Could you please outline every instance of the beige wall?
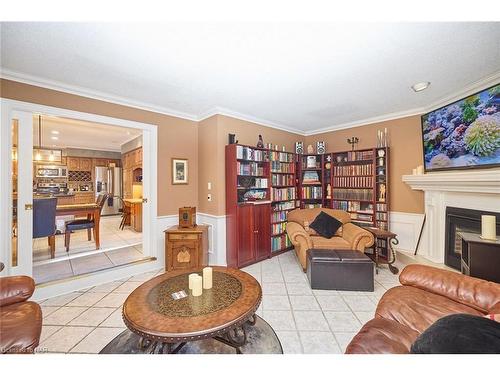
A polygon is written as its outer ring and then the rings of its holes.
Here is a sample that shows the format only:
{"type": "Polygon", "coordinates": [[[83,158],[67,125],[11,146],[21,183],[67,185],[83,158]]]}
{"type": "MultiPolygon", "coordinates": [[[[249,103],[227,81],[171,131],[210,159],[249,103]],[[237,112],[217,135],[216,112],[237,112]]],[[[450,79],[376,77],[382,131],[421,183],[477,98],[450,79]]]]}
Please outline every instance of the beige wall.
{"type": "Polygon", "coordinates": [[[158,215],[177,214],[180,206],[197,206],[198,199],[198,123],[193,121],[124,106],[47,89],[2,79],[0,83],[0,96],[6,98],[73,110],[157,125],[158,129],[158,215]],[[174,157],[189,159],[189,185],[171,185],[171,159],[174,157]]]}
{"type": "Polygon", "coordinates": [[[271,128],[250,122],[222,115],[215,115],[201,122],[200,121],[199,136],[199,166],[200,170],[199,181],[199,195],[200,199],[198,211],[214,215],[225,215],[225,147],[228,143],[228,133],[236,134],[236,138],[240,144],[253,146],[257,144],[259,134],[261,134],[265,143],[278,144],[280,148],[284,145],[287,151],[293,151],[295,141],[304,141],[305,137],[292,133],[271,128]],[[212,202],[207,202],[207,197],[208,193],[212,193],[212,202]],[[212,183],[212,190],[208,191],[207,185],[208,181],[212,183]]]}
{"type": "Polygon", "coordinates": [[[394,211],[414,213],[424,213],[424,201],[423,192],[411,190],[409,186],[400,180],[403,174],[412,174],[412,169],[422,164],[423,158],[422,152],[420,115],[409,117],[341,130],[307,137],[306,144],[313,144],[320,139],[327,142],[327,152],[334,152],[348,150],[352,147],[347,143],[347,138],[355,137],[359,138],[358,149],[376,147],[376,131],[387,127],[390,141],[390,210],[394,211]]]}
{"type": "Polygon", "coordinates": [[[390,135],[391,156],[390,161],[391,184],[390,188],[391,210],[404,212],[423,213],[423,193],[413,191],[401,181],[401,175],[411,173],[412,168],[422,163],[422,153],[420,135],[420,115],[306,137],[223,115],[215,115],[199,123],[174,117],[38,87],[7,80],[0,80],[0,97],[57,107],[158,125],[158,212],[160,216],[178,213],[178,208],[184,206],[197,206],[197,211],[214,215],[225,215],[225,148],[228,138],[228,133],[234,133],[240,144],[256,145],[259,133],[263,136],[264,142],[285,146],[287,151],[293,151],[295,141],[304,141],[305,145],[314,143],[318,140],[326,140],[328,152],[344,151],[350,148],[346,141],[348,137],[356,136],[360,138],[359,148],[374,147],[376,142],[376,130],[387,127],[390,135]],[[171,160],[175,157],[189,159],[189,185],[171,185],[171,160]],[[208,189],[207,182],[212,182],[212,202],[207,201],[208,189]]]}

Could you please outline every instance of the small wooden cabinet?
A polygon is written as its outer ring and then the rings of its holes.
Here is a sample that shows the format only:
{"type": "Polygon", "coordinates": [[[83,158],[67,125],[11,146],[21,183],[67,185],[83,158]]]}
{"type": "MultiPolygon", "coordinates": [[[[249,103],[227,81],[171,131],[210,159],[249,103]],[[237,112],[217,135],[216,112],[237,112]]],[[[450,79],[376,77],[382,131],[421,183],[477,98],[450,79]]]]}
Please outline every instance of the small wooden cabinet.
{"type": "Polygon", "coordinates": [[[185,270],[201,268],[208,265],[208,225],[198,225],[193,228],[180,228],[177,226],[172,227],[165,230],[165,266],[167,271],[178,270],[185,270]]]}
{"type": "Polygon", "coordinates": [[[67,162],[68,170],[73,171],[92,171],[93,167],[93,162],[92,158],[69,157],[68,157],[67,158],[67,162]]]}

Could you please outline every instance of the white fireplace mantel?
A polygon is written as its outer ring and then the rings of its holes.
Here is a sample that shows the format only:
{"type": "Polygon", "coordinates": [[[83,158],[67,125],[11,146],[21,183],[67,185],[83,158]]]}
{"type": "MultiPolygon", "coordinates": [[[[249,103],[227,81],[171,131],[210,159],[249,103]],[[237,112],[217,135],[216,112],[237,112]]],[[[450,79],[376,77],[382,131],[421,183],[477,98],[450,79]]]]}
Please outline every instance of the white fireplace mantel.
{"type": "Polygon", "coordinates": [[[414,190],[425,191],[425,215],[426,219],[422,236],[417,253],[434,262],[444,263],[445,253],[445,229],[446,207],[454,207],[495,212],[500,212],[500,169],[471,170],[427,173],[422,175],[402,175],[402,180],[414,190]]]}

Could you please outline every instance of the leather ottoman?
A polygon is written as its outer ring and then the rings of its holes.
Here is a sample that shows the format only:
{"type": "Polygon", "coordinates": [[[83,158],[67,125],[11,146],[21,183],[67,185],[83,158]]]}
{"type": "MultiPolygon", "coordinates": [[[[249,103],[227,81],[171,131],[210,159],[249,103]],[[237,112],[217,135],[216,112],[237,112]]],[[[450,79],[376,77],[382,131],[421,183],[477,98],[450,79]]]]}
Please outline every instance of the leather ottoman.
{"type": "Polygon", "coordinates": [[[354,250],[336,250],[312,249],[307,252],[307,275],[312,289],[340,290],[349,291],[374,291],[374,284],[373,263],[371,259],[360,251],[354,250]]]}

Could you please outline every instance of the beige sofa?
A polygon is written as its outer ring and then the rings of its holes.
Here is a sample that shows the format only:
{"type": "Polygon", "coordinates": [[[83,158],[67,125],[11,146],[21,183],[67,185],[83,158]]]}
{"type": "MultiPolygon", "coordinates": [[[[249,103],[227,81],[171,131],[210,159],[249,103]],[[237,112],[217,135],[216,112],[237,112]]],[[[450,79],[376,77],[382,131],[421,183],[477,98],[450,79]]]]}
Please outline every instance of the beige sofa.
{"type": "Polygon", "coordinates": [[[374,242],[374,238],[371,233],[351,223],[350,216],[346,211],[323,208],[314,208],[312,209],[298,209],[291,211],[288,215],[288,221],[286,227],[287,232],[296,252],[303,269],[306,270],[307,264],[307,251],[310,249],[347,249],[363,251],[368,247],[372,246],[374,242]],[[330,240],[318,235],[309,225],[313,222],[317,215],[322,211],[342,222],[342,226],[330,240]]]}

